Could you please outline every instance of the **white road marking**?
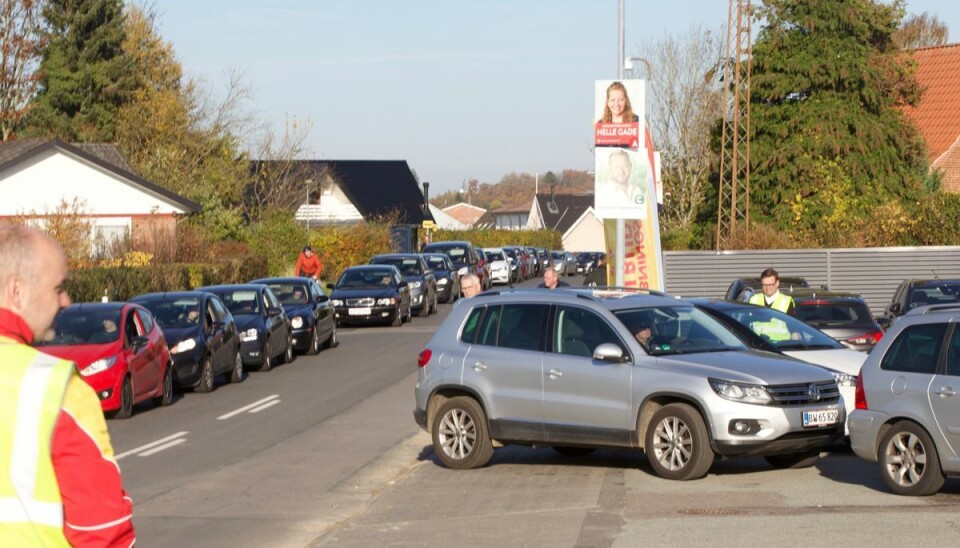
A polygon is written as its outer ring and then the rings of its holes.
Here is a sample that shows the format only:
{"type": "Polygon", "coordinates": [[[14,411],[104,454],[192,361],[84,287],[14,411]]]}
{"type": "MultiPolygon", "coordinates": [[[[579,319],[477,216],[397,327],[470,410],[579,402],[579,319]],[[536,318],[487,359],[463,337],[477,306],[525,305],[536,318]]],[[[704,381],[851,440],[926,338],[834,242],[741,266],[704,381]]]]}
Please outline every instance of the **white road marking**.
{"type": "Polygon", "coordinates": [[[186,441],[186,439],[181,437],[188,435],[188,431],[183,431],[125,452],[114,456],[117,461],[127,456],[144,452],[141,456],[146,456],[186,441]],[[173,440],[178,440],[174,443],[168,443],[173,440]],[[159,448],[156,451],[150,451],[155,448],[159,448]]]}
{"type": "Polygon", "coordinates": [[[154,454],[188,441],[186,438],[178,438],[167,443],[144,452],[140,453],[138,456],[143,457],[147,457],[154,454]]]}
{"type": "Polygon", "coordinates": [[[280,403],[281,400],[277,399],[278,400],[273,400],[257,408],[253,409],[248,412],[252,413],[257,413],[270,407],[279,403],[280,403]]]}
{"type": "MultiPolygon", "coordinates": [[[[277,393],[272,395],[228,413],[217,417],[217,420],[225,420],[244,412],[250,411],[251,409],[259,407],[264,404],[279,397],[277,393]]],[[[279,403],[279,399],[274,402],[279,403]]]]}

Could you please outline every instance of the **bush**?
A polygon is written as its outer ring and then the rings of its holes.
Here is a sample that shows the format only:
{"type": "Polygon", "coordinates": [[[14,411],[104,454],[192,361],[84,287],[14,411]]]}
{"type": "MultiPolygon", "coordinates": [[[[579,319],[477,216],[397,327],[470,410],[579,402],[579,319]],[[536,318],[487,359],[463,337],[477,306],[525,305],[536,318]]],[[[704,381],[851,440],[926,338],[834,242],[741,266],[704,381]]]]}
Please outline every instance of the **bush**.
{"type": "MultiPolygon", "coordinates": [[[[320,258],[323,268],[322,277],[327,280],[334,280],[349,266],[368,263],[371,257],[377,254],[397,252],[388,224],[372,223],[360,223],[348,226],[327,226],[310,230],[310,241],[313,248],[320,258]]],[[[291,273],[297,257],[296,253],[291,264],[291,273]]]]}

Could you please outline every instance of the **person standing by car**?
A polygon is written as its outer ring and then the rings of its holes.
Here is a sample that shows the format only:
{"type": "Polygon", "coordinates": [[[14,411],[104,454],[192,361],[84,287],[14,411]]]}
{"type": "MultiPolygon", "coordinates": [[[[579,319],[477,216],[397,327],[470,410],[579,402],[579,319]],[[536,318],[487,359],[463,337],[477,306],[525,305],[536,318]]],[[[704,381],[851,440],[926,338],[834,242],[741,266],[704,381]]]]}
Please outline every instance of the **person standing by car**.
{"type": "Polygon", "coordinates": [[[73,363],[40,353],[30,345],[48,337],[56,314],[71,303],[64,287],[68,269],[65,253],[55,241],[39,231],[19,226],[0,226],[0,417],[0,531],[0,546],[130,546],[135,542],[131,500],[124,490],[97,394],[77,374],[73,363]]]}
{"type": "MultiPolygon", "coordinates": [[[[794,315],[796,306],[793,297],[779,293],[780,281],[778,272],[772,268],[767,268],[760,274],[762,293],[753,294],[749,300],[750,304],[770,308],[787,314],[794,315]]],[[[791,339],[791,334],[785,323],[778,319],[772,318],[766,322],[754,322],[752,327],[759,335],[767,337],[771,340],[776,341],[791,339]]]]}
{"type": "Polygon", "coordinates": [[[584,279],[584,286],[590,287],[607,286],[608,282],[607,266],[603,256],[598,256],[596,265],[584,279]]]}
{"type": "Polygon", "coordinates": [[[544,272],[543,277],[543,282],[537,286],[540,288],[555,289],[559,287],[569,287],[569,284],[563,281],[559,280],[559,276],[556,270],[552,267],[548,267],[544,272]]]}
{"type": "Polygon", "coordinates": [[[322,270],[322,265],[318,256],[314,254],[311,246],[307,245],[303,249],[298,259],[295,269],[295,276],[300,277],[309,277],[319,282],[319,277],[322,270]]]}

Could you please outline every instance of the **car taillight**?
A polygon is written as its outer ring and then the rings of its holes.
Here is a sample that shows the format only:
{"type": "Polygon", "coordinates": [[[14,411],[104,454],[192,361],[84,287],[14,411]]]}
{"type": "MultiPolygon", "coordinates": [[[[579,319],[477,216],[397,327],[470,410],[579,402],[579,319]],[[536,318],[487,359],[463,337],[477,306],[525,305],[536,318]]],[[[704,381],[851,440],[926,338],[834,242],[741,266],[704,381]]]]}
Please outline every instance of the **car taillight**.
{"type": "Polygon", "coordinates": [[[866,345],[864,344],[874,345],[879,342],[883,335],[883,331],[878,330],[878,331],[871,332],[858,336],[846,339],[846,342],[857,345],[866,345]]]}
{"type": "Polygon", "coordinates": [[[430,360],[432,356],[432,351],[428,349],[425,349],[419,353],[418,360],[418,367],[421,368],[425,367],[430,360]]]}
{"type": "Polygon", "coordinates": [[[868,409],[868,405],[866,400],[864,387],[863,384],[862,368],[858,374],[857,381],[857,385],[855,391],[855,409],[866,410],[868,409]]]}

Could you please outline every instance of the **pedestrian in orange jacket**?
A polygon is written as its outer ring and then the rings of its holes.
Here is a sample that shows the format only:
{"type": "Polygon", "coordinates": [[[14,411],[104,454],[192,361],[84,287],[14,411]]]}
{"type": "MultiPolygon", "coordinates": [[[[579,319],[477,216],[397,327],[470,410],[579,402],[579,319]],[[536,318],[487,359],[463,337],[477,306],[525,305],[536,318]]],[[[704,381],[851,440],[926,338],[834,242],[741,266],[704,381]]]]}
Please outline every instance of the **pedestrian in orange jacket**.
{"type": "Polygon", "coordinates": [[[310,277],[319,282],[319,277],[322,270],[322,265],[318,256],[313,253],[312,247],[308,245],[304,247],[297,261],[295,269],[295,275],[299,277],[310,277]]]}

